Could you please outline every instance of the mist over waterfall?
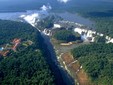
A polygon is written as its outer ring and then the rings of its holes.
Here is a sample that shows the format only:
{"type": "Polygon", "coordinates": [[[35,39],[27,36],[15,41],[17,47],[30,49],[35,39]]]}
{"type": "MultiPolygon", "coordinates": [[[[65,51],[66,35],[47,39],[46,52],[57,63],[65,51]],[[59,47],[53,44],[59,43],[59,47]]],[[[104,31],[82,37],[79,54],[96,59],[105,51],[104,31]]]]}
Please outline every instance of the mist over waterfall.
{"type": "Polygon", "coordinates": [[[40,21],[40,19],[45,17],[49,15],[48,11],[52,9],[52,8],[48,3],[47,7],[46,5],[44,5],[39,9],[41,10],[35,11],[30,11],[25,14],[20,15],[20,18],[24,19],[24,20],[33,26],[35,26],[35,22],[38,21],[40,21]]]}

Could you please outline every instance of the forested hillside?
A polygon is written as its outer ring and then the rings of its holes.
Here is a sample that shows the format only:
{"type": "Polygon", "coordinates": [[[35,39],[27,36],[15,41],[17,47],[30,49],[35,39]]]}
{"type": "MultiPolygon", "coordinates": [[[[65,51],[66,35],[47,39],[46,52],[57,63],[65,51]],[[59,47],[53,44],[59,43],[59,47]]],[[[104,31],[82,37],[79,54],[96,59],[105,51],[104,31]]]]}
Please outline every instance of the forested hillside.
{"type": "Polygon", "coordinates": [[[35,32],[37,31],[33,29],[33,27],[28,24],[24,23],[17,22],[4,20],[0,20],[0,45],[4,44],[9,42],[15,38],[20,38],[24,40],[25,39],[29,39],[34,41],[36,37],[37,32],[35,32]]]}
{"type": "MultiPolygon", "coordinates": [[[[6,44],[10,42],[15,38],[20,38],[22,43],[22,41],[24,41],[29,40],[33,42],[33,44],[28,46],[24,47],[24,49],[20,49],[19,51],[17,50],[16,52],[12,51],[10,51],[11,53],[9,55],[5,56],[0,56],[0,85],[54,85],[55,83],[55,79],[51,70],[50,71],[50,67],[47,62],[45,57],[46,55],[47,57],[48,53],[47,51],[47,56],[45,49],[47,50],[46,45],[44,43],[43,39],[38,31],[34,28],[28,24],[19,22],[7,21],[0,20],[0,47],[5,45],[6,44]]],[[[18,46],[18,49],[21,47],[22,48],[20,43],[20,46],[18,46]]]]}
{"type": "Polygon", "coordinates": [[[72,55],[73,53],[74,58],[79,60],[81,65],[83,66],[83,68],[87,74],[88,74],[92,82],[93,82],[97,85],[112,85],[113,83],[113,44],[106,44],[100,43],[102,44],[96,44],[84,45],[79,47],[72,50],[72,55]]]}

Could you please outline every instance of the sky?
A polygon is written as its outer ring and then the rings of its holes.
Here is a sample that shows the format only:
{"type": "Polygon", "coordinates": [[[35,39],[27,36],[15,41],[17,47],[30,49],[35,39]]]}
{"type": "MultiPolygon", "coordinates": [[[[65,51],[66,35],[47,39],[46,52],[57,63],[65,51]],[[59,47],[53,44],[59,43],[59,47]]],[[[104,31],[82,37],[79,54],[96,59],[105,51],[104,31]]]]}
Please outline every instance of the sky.
{"type": "MultiPolygon", "coordinates": [[[[0,2],[8,2],[12,1],[17,2],[22,2],[20,1],[24,2],[35,1],[38,1],[36,0],[23,0],[25,1],[21,0],[0,0],[0,2]]],[[[56,0],[57,1],[62,3],[66,3],[71,0],[56,0]]],[[[49,0],[42,0],[44,1],[48,1],[49,3],[49,0]]],[[[55,1],[53,0],[51,0],[53,1],[55,1]]]]}

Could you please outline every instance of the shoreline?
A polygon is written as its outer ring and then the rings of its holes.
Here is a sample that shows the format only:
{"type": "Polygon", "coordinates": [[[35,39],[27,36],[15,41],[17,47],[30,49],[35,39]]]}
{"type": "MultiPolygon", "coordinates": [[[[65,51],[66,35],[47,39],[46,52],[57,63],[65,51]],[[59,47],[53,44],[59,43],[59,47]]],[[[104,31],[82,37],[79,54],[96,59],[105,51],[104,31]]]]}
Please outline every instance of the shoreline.
{"type": "Polygon", "coordinates": [[[93,85],[90,81],[87,75],[84,71],[82,67],[81,65],[80,67],[79,61],[74,59],[72,55],[69,53],[63,53],[61,56],[60,61],[61,59],[61,63],[63,63],[64,67],[71,76],[72,76],[76,83],[76,85],[93,85]]]}
{"type": "MultiPolygon", "coordinates": [[[[68,72],[73,79],[75,83],[75,85],[92,85],[88,79],[88,77],[82,68],[79,63],[79,61],[74,59],[70,52],[70,50],[71,48],[70,47],[71,47],[71,45],[69,46],[62,46],[53,40],[51,40],[52,45],[53,44],[55,51],[57,55],[57,58],[60,63],[62,67],[63,68],[68,72]],[[66,47],[70,48],[69,50],[68,48],[67,50],[66,47]],[[67,51],[62,50],[64,49],[67,51]]],[[[77,45],[78,45],[78,46],[83,44],[74,44],[77,45]]],[[[89,43],[84,43],[84,44],[88,44],[89,43]]]]}

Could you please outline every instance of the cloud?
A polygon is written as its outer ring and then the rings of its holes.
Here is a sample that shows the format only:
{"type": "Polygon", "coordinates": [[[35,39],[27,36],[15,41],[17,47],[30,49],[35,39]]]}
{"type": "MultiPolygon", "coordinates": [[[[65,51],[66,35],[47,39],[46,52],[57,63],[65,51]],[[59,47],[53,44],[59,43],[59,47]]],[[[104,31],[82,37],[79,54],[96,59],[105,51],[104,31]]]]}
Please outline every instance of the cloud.
{"type": "Polygon", "coordinates": [[[70,1],[71,0],[56,0],[62,3],[66,3],[70,1]]]}
{"type": "Polygon", "coordinates": [[[48,4],[47,6],[45,5],[44,4],[41,8],[41,10],[45,11],[50,10],[53,8],[48,4]]]}

